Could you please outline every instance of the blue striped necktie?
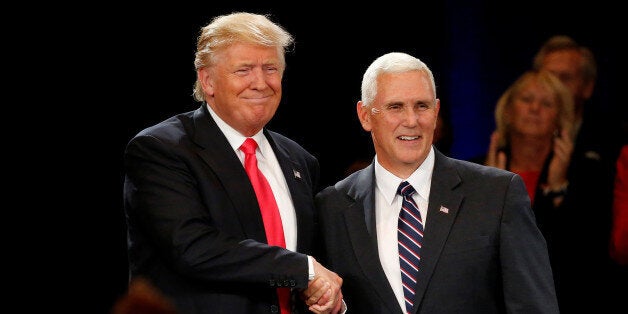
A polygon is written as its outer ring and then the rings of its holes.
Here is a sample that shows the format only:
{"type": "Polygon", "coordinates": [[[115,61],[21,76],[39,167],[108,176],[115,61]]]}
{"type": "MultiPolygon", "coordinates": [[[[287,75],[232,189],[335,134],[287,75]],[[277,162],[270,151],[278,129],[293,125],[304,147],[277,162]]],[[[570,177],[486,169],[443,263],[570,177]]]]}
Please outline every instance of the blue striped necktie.
{"type": "Polygon", "coordinates": [[[399,216],[398,225],[398,243],[401,275],[406,308],[406,312],[410,312],[413,306],[420,258],[420,250],[422,246],[423,234],[423,222],[417,205],[411,195],[416,191],[408,182],[403,181],[396,192],[403,197],[402,206],[399,216]]]}

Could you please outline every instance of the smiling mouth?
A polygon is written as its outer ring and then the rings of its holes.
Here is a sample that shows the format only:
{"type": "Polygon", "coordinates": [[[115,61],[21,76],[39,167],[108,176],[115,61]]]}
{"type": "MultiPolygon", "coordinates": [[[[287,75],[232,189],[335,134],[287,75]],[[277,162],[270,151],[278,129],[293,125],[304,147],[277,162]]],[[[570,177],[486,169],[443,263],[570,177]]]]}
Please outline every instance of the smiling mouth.
{"type": "Polygon", "coordinates": [[[268,99],[271,96],[260,96],[256,97],[248,97],[244,99],[246,99],[252,101],[256,101],[268,99]]]}
{"type": "Polygon", "coordinates": [[[419,136],[399,136],[398,139],[406,141],[415,140],[419,138],[419,136]]]}

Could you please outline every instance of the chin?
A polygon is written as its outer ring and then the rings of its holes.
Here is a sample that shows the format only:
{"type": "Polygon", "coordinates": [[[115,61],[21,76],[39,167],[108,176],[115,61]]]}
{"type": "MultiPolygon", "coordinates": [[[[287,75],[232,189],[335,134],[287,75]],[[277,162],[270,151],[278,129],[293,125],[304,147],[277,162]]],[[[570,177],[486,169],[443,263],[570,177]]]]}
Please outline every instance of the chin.
{"type": "Polygon", "coordinates": [[[422,151],[417,151],[410,154],[408,154],[402,158],[403,161],[410,164],[418,163],[420,164],[426,157],[429,151],[421,150],[422,151]]]}

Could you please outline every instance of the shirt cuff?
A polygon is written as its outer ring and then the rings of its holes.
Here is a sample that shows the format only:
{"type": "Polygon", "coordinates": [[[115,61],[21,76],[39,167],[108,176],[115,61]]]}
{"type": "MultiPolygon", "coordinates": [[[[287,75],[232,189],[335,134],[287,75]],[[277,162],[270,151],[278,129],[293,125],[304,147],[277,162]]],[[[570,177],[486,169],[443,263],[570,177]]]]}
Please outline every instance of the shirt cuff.
{"type": "Polygon", "coordinates": [[[346,304],[344,300],[345,299],[340,300],[342,301],[342,307],[340,313],[340,314],[344,314],[346,313],[348,309],[346,304]]]}
{"type": "Polygon", "coordinates": [[[308,280],[312,281],[315,277],[314,267],[312,259],[312,257],[308,255],[307,257],[308,263],[308,280]]]}

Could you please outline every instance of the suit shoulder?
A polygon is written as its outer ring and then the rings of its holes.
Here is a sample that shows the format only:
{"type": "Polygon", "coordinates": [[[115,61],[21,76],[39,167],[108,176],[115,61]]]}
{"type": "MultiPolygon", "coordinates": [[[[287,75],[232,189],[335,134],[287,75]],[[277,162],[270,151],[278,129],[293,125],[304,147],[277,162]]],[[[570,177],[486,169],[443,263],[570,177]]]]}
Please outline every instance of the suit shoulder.
{"type": "Polygon", "coordinates": [[[366,167],[351,174],[332,185],[328,186],[320,191],[317,196],[318,198],[333,199],[344,198],[352,199],[358,195],[364,193],[364,189],[369,189],[366,187],[371,186],[370,178],[368,175],[368,171],[372,171],[371,167],[366,167]]]}
{"type": "Polygon", "coordinates": [[[446,176],[450,179],[444,179],[442,174],[449,172],[441,168],[440,177],[435,172],[433,180],[441,180],[438,182],[458,186],[459,188],[472,194],[482,191],[490,190],[492,194],[509,193],[509,191],[517,191],[514,193],[521,193],[521,195],[527,195],[523,179],[516,173],[495,167],[487,166],[468,161],[453,159],[448,159],[449,165],[444,167],[453,168],[458,177],[446,176]]]}
{"type": "Polygon", "coordinates": [[[461,176],[466,177],[471,177],[486,178],[497,177],[510,178],[516,175],[516,174],[510,171],[489,166],[487,166],[474,162],[463,160],[447,157],[449,161],[457,170],[461,176]]]}
{"type": "Polygon", "coordinates": [[[363,169],[355,172],[340,180],[334,184],[328,186],[321,190],[318,194],[322,195],[328,195],[336,193],[340,193],[345,194],[350,188],[353,184],[359,172],[363,171],[363,169]]]}
{"type": "Polygon", "coordinates": [[[190,111],[188,112],[180,113],[170,117],[144,129],[138,132],[134,137],[151,136],[160,138],[167,137],[172,135],[173,131],[178,130],[183,130],[186,125],[192,123],[194,111],[190,111]]]}
{"type": "Polygon", "coordinates": [[[188,145],[190,141],[190,135],[191,129],[194,123],[193,120],[194,111],[189,111],[172,116],[142,130],[132,137],[127,144],[127,150],[133,145],[151,143],[160,143],[165,144],[171,147],[174,146],[188,145]]]}
{"type": "Polygon", "coordinates": [[[320,206],[324,204],[342,204],[351,199],[347,194],[347,190],[342,187],[338,188],[338,182],[337,184],[328,186],[324,188],[315,195],[315,203],[320,206]]]}

